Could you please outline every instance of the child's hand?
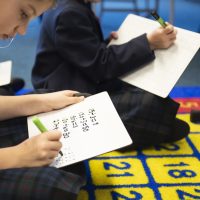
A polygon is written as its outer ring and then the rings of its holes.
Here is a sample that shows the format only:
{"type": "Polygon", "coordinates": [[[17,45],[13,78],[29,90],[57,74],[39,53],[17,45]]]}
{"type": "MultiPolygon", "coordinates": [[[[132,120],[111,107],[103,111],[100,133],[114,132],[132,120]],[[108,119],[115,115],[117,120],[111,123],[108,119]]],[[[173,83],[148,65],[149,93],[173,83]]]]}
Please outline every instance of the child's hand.
{"type": "Polygon", "coordinates": [[[16,146],[16,156],[15,156],[18,162],[18,167],[34,167],[45,166],[51,164],[56,156],[57,156],[62,146],[61,142],[59,141],[61,137],[61,133],[58,131],[53,131],[49,132],[43,133],[28,139],[16,146]]]}
{"type": "Polygon", "coordinates": [[[83,96],[76,97],[72,95],[79,92],[76,91],[66,90],[57,92],[41,94],[27,95],[27,96],[31,97],[31,101],[33,102],[28,104],[31,104],[27,106],[26,105],[25,110],[23,115],[33,115],[39,113],[47,112],[63,108],[72,104],[78,103],[85,99],[84,98],[83,96]]]}
{"type": "Polygon", "coordinates": [[[168,23],[167,22],[167,26],[164,28],[160,27],[155,30],[152,32],[147,34],[147,38],[149,42],[150,46],[150,47],[152,50],[159,49],[164,49],[168,48],[173,44],[176,39],[177,31],[173,26],[168,23]]]}
{"type": "Polygon", "coordinates": [[[77,93],[76,91],[64,90],[66,91],[61,91],[52,93],[42,94],[41,97],[43,100],[43,101],[45,108],[44,112],[50,111],[53,110],[60,109],[69,105],[77,103],[82,101],[84,98],[83,96],[79,97],[72,96],[76,93],[77,93]]]}
{"type": "Polygon", "coordinates": [[[113,30],[110,34],[109,39],[110,42],[113,38],[114,40],[118,39],[118,33],[114,31],[113,30]]]}

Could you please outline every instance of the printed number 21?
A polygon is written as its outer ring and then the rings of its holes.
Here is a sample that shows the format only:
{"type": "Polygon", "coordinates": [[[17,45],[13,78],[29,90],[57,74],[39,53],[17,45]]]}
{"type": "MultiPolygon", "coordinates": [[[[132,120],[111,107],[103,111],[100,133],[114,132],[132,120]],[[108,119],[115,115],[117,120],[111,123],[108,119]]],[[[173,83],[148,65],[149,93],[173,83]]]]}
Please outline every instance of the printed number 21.
{"type": "MultiPolygon", "coordinates": [[[[129,163],[125,162],[119,162],[123,165],[122,166],[118,166],[107,162],[104,162],[104,169],[106,170],[110,170],[110,168],[113,168],[121,170],[125,170],[130,168],[131,166],[129,163]]],[[[125,174],[109,174],[106,176],[111,177],[119,177],[126,176],[124,177],[128,176],[132,176],[134,175],[128,172],[123,173],[125,174]]]]}

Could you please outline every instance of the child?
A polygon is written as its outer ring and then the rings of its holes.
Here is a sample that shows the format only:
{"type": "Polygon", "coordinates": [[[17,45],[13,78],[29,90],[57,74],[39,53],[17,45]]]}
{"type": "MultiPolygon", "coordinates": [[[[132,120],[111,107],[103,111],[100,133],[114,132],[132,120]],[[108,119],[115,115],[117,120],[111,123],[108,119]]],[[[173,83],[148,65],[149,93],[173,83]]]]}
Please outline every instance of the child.
{"type": "MultiPolygon", "coordinates": [[[[47,12],[43,17],[43,20],[34,67],[32,73],[32,80],[35,88],[42,88],[59,90],[64,89],[70,89],[93,94],[106,90],[108,91],[113,102],[133,141],[131,148],[141,148],[165,142],[173,142],[181,139],[187,136],[189,132],[189,127],[187,123],[176,118],[176,115],[179,105],[169,97],[165,98],[161,98],[143,90],[125,83],[118,78],[126,73],[136,69],[151,61],[155,58],[154,50],[169,48],[175,41],[177,32],[172,25],[168,24],[166,28],[159,27],[150,33],[144,34],[121,45],[112,45],[107,48],[108,40],[103,39],[101,28],[97,18],[92,11],[88,3],[100,1],[101,0],[65,0],[60,2],[56,8],[47,12]]],[[[111,35],[117,38],[117,34],[111,35]]]]}
{"type": "MultiPolygon", "coordinates": [[[[26,116],[42,112],[46,112],[57,109],[82,101],[84,97],[73,97],[75,91],[69,90],[46,94],[35,94],[20,96],[0,96],[0,199],[5,200],[24,200],[22,199],[43,200],[47,199],[56,200],[63,200],[61,199],[75,200],[80,189],[80,188],[85,182],[84,177],[79,176],[85,174],[78,174],[77,166],[73,167],[73,164],[70,168],[58,169],[48,166],[53,160],[60,150],[61,146],[61,142],[59,140],[62,134],[58,131],[50,131],[28,139],[28,134],[26,116]]],[[[17,34],[25,34],[27,25],[32,18],[36,17],[49,8],[52,7],[55,2],[54,0],[8,0],[4,1],[0,1],[0,39],[4,39],[13,37],[17,34]]]]}

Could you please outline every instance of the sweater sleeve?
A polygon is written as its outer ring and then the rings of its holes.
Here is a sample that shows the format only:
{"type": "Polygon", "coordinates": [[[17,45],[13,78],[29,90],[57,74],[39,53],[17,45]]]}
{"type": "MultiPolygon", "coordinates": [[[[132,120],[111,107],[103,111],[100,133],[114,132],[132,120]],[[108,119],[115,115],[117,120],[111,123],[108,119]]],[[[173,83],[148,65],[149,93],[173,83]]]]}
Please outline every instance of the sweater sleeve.
{"type": "Polygon", "coordinates": [[[98,83],[100,82],[118,77],[128,72],[136,69],[142,65],[151,61],[155,58],[154,53],[150,48],[145,33],[142,35],[124,44],[120,45],[114,45],[107,47],[107,43],[100,38],[99,35],[95,29],[94,24],[91,19],[91,16],[88,16],[84,13],[74,9],[70,9],[72,10],[63,11],[57,19],[57,23],[55,37],[55,43],[60,55],[61,55],[62,59],[67,59],[67,62],[71,63],[75,67],[79,68],[90,80],[98,83]]]}

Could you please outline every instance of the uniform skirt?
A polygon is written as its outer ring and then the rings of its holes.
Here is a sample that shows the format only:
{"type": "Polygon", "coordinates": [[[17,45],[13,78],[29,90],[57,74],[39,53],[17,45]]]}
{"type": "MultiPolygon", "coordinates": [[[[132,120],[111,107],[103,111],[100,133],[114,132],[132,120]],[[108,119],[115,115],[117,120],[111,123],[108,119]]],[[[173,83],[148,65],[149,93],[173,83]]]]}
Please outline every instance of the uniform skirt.
{"type": "MultiPolygon", "coordinates": [[[[165,98],[160,97],[133,86],[125,85],[120,90],[114,91],[109,92],[111,98],[115,107],[131,137],[133,141],[132,147],[144,147],[159,144],[163,142],[170,142],[170,138],[176,138],[171,134],[176,134],[173,129],[174,129],[174,124],[176,120],[176,116],[179,104],[173,100],[169,97],[165,98]]],[[[185,137],[184,133],[182,136],[180,135],[177,138],[185,137]]]]}

